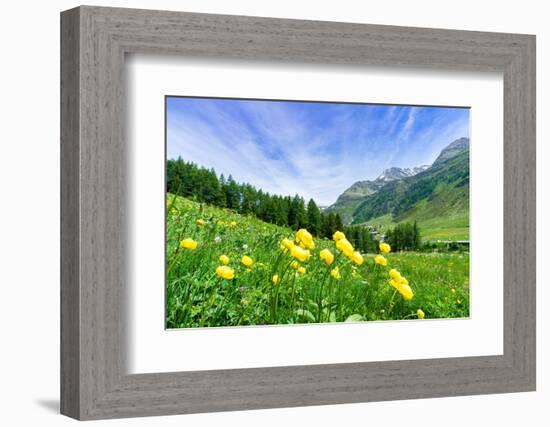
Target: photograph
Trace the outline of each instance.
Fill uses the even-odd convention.
[[[166,329],[315,324],[380,321],[420,321],[470,317],[470,108],[466,106],[436,106],[266,99],[247,99],[165,95],[165,325]]]

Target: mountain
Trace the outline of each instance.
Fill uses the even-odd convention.
[[[369,224],[383,229],[405,221],[417,221],[425,233],[425,238],[445,238],[467,239],[469,223],[469,138],[461,138],[454,141],[443,150],[431,166],[423,166],[408,169],[392,168],[385,170],[375,181],[360,181],[349,187],[327,211],[340,212],[344,222],[356,224]]]
[[[376,178],[376,182],[384,183],[396,180],[398,180],[413,176],[425,170],[431,166],[425,165],[417,167],[409,168],[405,168],[393,167],[385,170],[380,176]]]
[[[344,222],[348,224],[353,221],[353,212],[366,196],[372,195],[378,191],[388,183],[393,181],[402,179],[413,176],[429,168],[429,165],[425,165],[411,168],[406,168],[392,167],[383,171],[375,180],[358,181],[353,184],[340,195],[335,203],[325,210],[326,213],[335,212],[340,214]]]
[[[431,166],[435,166],[459,154],[463,151],[469,149],[469,138],[464,137],[458,139],[454,141],[441,151],[440,155],[439,155]]]

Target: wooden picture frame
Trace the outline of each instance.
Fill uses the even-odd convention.
[[[300,406],[535,390],[535,36],[525,35],[401,27],[82,6],[61,13],[61,413],[80,420]],[[125,215],[124,62],[126,53],[178,54],[186,56],[289,61],[318,64],[408,66],[453,70],[486,70],[504,73],[504,260],[503,355],[398,361],[393,361],[128,375],[126,369],[125,281],[127,276]]]

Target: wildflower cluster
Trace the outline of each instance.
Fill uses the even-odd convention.
[[[334,232],[331,240],[316,237],[304,227],[291,234],[281,227],[260,223],[252,227],[249,220],[239,215],[216,216],[208,214],[208,209],[199,215],[192,215],[181,205],[170,205],[166,212],[172,224],[172,233],[177,236],[167,255],[167,275],[170,287],[167,299],[171,305],[170,324],[217,325],[297,323],[349,321],[360,321],[384,318],[415,318],[424,319],[426,315],[422,309],[408,304],[415,296],[409,280],[391,265],[401,258],[392,256],[390,244],[379,242],[379,253],[371,256],[360,252],[355,246],[356,241],[341,231]],[[457,294],[453,300],[459,306],[460,299]],[[400,301],[394,302],[394,296],[400,296]],[[395,292],[388,290],[388,283]],[[410,274],[410,266],[404,270]]]

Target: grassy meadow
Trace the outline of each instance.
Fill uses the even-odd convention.
[[[469,255],[465,253],[423,253],[411,252],[372,254],[358,254],[341,235],[332,240],[312,237],[307,231],[297,233],[289,228],[267,223],[253,216],[241,215],[232,210],[195,202],[185,198],[168,194],[166,228],[166,328],[207,327],[389,320],[469,317]]]

